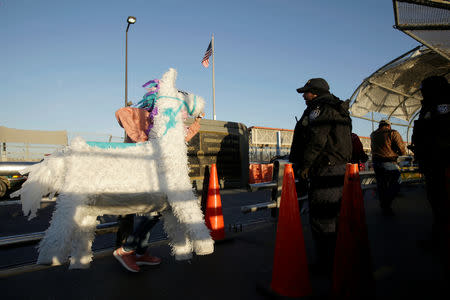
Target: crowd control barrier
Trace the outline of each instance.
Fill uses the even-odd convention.
[[[285,160],[275,160],[273,164],[273,176],[271,181],[267,182],[248,184],[248,191],[255,192],[259,190],[271,190],[271,201],[250,205],[242,206],[240,211],[244,214],[266,209],[271,209],[271,217],[277,217],[277,211],[280,207],[281,193],[283,180],[284,166],[289,162]],[[362,190],[376,189],[376,180],[374,171],[363,171],[359,173]],[[418,168],[401,169],[402,184],[412,184],[422,182],[424,180],[422,176],[412,176],[409,174],[418,174]],[[298,198],[299,202],[300,212],[302,214],[306,213],[308,209],[304,204],[308,198],[307,195]],[[408,178],[407,180],[402,178]]]

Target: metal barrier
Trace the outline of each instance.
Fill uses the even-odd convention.
[[[252,192],[267,189],[272,189],[271,201],[253,205],[243,206],[241,208],[241,213],[249,213],[271,208],[271,213],[272,217],[276,218],[281,199],[282,183],[283,181],[284,167],[287,161],[276,160],[274,164],[273,180],[271,182],[263,183],[250,184],[248,189]],[[43,237],[45,232],[36,232],[32,233],[10,236],[0,237],[0,249],[9,249],[29,245],[37,244]],[[362,189],[364,190],[376,188],[376,184],[374,182],[375,173],[371,171],[360,172],[360,174]],[[118,222],[110,222],[97,225],[96,235],[116,232],[118,228]],[[403,181],[405,184],[422,182],[424,179],[414,179],[412,180]],[[15,200],[13,201],[4,201],[5,205],[20,204],[20,200]],[[417,169],[403,170],[402,173],[417,173]],[[309,198],[306,196],[299,198],[301,206]],[[42,202],[53,202],[56,200],[48,200],[48,198],[44,198]],[[301,208],[301,214],[302,213],[306,212],[306,208]],[[152,213],[153,217],[159,213]]]
[[[241,208],[241,212],[244,213],[248,213],[255,212],[260,210],[269,209],[277,209],[277,203],[274,201],[270,202],[268,202],[260,203],[255,205],[243,206]],[[302,203],[302,202],[307,200],[309,198],[306,196],[304,196],[297,199]],[[303,213],[307,210],[304,209],[301,209],[301,213]]]
[[[12,236],[0,237],[0,249],[8,249],[20,247],[30,245],[37,244],[44,236],[45,232],[43,231],[41,232],[37,232],[26,234],[16,235]],[[96,234],[99,235],[108,233],[112,233],[117,232],[118,222],[108,222],[110,223],[105,223],[97,225]]]
[[[21,205],[21,200],[3,200],[5,201],[0,201],[0,208],[1,206],[16,205]],[[42,204],[53,203],[55,203],[57,198],[58,197],[53,197],[51,200],[47,197],[43,197],[41,201],[41,207],[42,209]]]
[[[0,237],[0,249],[8,249],[31,245],[39,243],[42,238],[44,237],[45,231],[37,232],[25,234],[9,236],[4,237]],[[100,235],[104,234],[117,232],[118,228],[118,222],[112,222],[104,223],[97,225],[96,231],[96,235]],[[153,212],[148,215],[152,217],[160,216],[159,212]],[[9,201],[12,202],[19,202],[16,204],[20,204],[20,200],[16,201]],[[49,202],[54,202],[54,200],[50,200]]]
[[[248,189],[249,191],[254,192],[260,190],[271,189],[272,193],[271,197],[272,201],[268,202],[260,203],[253,205],[241,206],[241,212],[245,214],[266,209],[271,209],[272,218],[277,216],[277,210],[280,206],[283,177],[285,164],[290,163],[282,160],[277,160],[274,162],[273,181],[262,183],[249,184]],[[360,177],[362,191],[376,188],[375,171],[363,171],[359,173]],[[307,194],[306,196],[298,198],[300,203],[301,213],[305,213],[307,209],[303,208],[303,204],[308,198]],[[401,170],[401,174],[414,173],[418,173],[418,168],[412,168],[405,170]],[[419,179],[403,180],[402,183],[407,184],[422,182],[422,178]]]
[[[249,190],[252,192],[259,190],[266,189],[272,189],[271,197],[272,201],[258,204],[254,205],[250,205],[241,207],[241,213],[247,213],[254,212],[260,210],[267,209],[271,209],[271,216],[275,218],[277,217],[278,209],[280,204],[281,198],[282,185],[284,173],[284,169],[285,165],[290,162],[283,160],[274,160],[273,173],[272,181],[267,183],[261,183],[249,184]]]

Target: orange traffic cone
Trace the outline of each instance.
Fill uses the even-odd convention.
[[[207,199],[206,211],[206,215],[205,217],[206,221],[206,225],[211,231],[211,236],[214,241],[221,240],[225,238],[224,222],[222,211],[221,196],[220,198],[219,187],[216,164],[212,164],[211,168]]]
[[[312,291],[309,278],[308,267],[304,239],[295,185],[293,170],[291,164],[286,164],[285,166],[279,215],[276,238],[272,279],[270,287],[273,292],[281,296],[294,297],[301,297],[310,295]]]
[[[375,289],[370,255],[370,251],[362,192],[360,182],[358,164],[347,164],[339,220],[334,262],[332,290],[333,296],[337,298],[356,299],[361,299],[374,297]]]

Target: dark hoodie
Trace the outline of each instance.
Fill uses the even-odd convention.
[[[431,76],[423,80],[421,90],[423,96],[422,105],[418,119],[414,123],[412,138],[412,147],[415,155],[415,159],[418,161],[420,168],[446,165],[450,165],[450,157],[448,154],[450,151],[450,86],[447,80],[444,76]]]
[[[349,101],[342,101],[338,98],[330,93],[326,93],[310,101],[301,118],[297,123],[294,132],[293,142],[291,146],[290,161],[296,164],[298,169],[303,169],[310,168],[314,173],[314,170],[325,166],[344,164],[350,161],[352,153],[351,127],[351,121],[348,110],[349,106]]]

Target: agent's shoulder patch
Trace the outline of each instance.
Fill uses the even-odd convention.
[[[438,114],[446,114],[450,112],[450,105],[448,104],[439,104],[441,105],[437,105],[437,110]]]
[[[319,105],[318,107],[317,107],[311,111],[309,115],[309,119],[310,121],[315,120],[318,116],[319,118],[319,116],[321,112]]]

